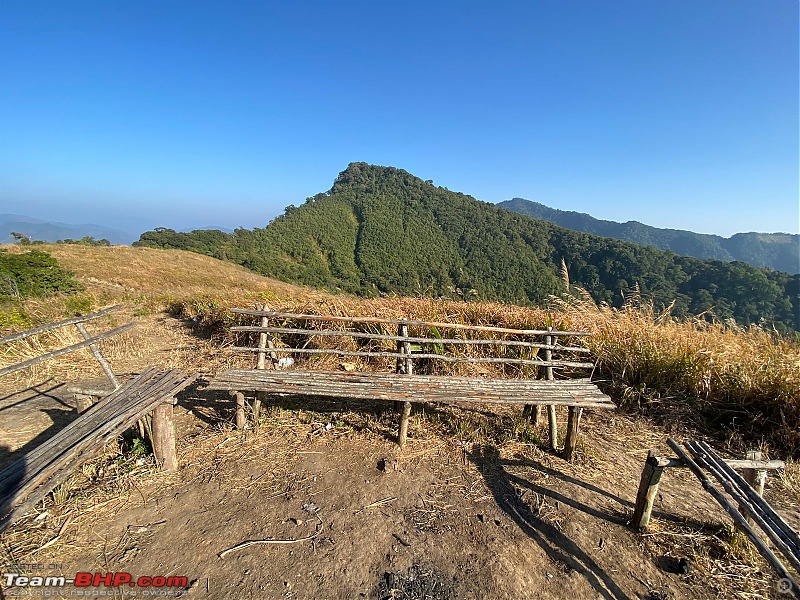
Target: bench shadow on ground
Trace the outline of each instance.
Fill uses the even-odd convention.
[[[499,457],[499,452],[496,447],[489,445],[475,446],[469,456],[470,460],[477,466],[482,475],[498,506],[516,523],[519,528],[538,544],[552,561],[578,573],[596,590],[600,597],[610,600],[629,600],[630,598],[617,584],[608,573],[587,554],[571,539],[555,527],[538,518],[517,492],[518,488],[527,489],[554,498],[588,514],[615,523],[619,523],[619,516],[604,513],[518,477],[508,472],[504,463]]]

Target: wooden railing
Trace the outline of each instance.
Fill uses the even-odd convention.
[[[37,357],[0,369],[0,377],[38,364],[46,360],[54,358],[88,347],[99,364],[107,377],[115,388],[119,387],[119,382],[105,359],[100,352],[97,343],[102,340],[124,332],[134,327],[136,323],[130,323],[91,337],[84,326],[85,322],[99,318],[121,309],[122,305],[116,305],[88,315],[78,316],[0,338],[0,345],[18,341],[63,327],[74,325],[85,341],[80,342],[49,352]]]

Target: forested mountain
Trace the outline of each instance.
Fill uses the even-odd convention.
[[[738,233],[729,238],[708,234],[702,234],[681,230],[657,228],[634,221],[622,223],[597,219],[588,214],[554,209],[540,203],[520,198],[514,198],[508,201],[500,202],[497,206],[574,230],[631,242],[636,244],[654,247],[697,258],[727,261],[742,261],[758,267],[765,267],[794,274],[800,273],[800,235],[783,233]]]
[[[311,197],[300,207],[290,206],[264,229],[179,233],[163,227],[143,234],[136,245],[190,250],[239,263],[257,272],[288,281],[367,295],[386,293],[461,296],[467,298],[496,299],[522,304],[540,303],[550,295],[565,292],[561,276],[562,261],[566,264],[571,282],[588,290],[596,300],[618,305],[638,285],[644,297],[652,297],[658,306],[675,302],[674,315],[698,314],[711,308],[720,319],[734,317],[741,323],[773,323],[782,330],[798,327],[800,276],[760,269],[738,262],[706,261],[571,230],[524,216],[426,182],[400,169],[353,163],[339,175],[330,191]]]

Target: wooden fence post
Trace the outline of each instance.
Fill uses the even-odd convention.
[[[242,430],[245,428],[247,423],[245,411],[245,405],[244,394],[235,390],[230,390],[229,393],[231,396],[235,397],[236,403],[235,423],[237,429]]]
[[[580,416],[580,408],[571,405],[568,409],[568,420],[564,447],[563,452],[563,458],[567,461],[571,461],[577,445]]]
[[[551,449],[557,452],[558,446],[558,439],[557,420],[556,405],[547,405],[548,411],[549,433]],[[546,379],[550,381],[554,380],[553,368],[550,366],[546,366]],[[545,361],[552,361],[552,352],[549,348],[545,350]],[[545,337],[546,345],[551,346],[553,343],[553,338],[550,334]],[[548,332],[552,332],[552,327],[547,327]]]
[[[153,410],[152,417],[152,433],[153,451],[160,466],[167,471],[174,471],[178,469],[178,465],[176,449],[176,436],[173,416],[174,410],[173,406],[174,398],[171,401],[160,404]]]
[[[260,332],[259,337],[257,369],[262,370],[266,369],[266,362],[267,348],[273,348],[271,337],[267,332]],[[257,391],[252,407],[254,423],[254,426],[258,426],[261,408],[265,397],[265,393],[261,391]],[[266,316],[262,316],[260,322],[260,326],[265,328],[269,326],[269,321]],[[256,302],[256,310],[267,310],[268,307]],[[275,354],[270,352],[273,368],[275,368]]]
[[[633,516],[631,520],[631,525],[636,529],[643,529],[647,527],[650,520],[654,502],[657,495],[660,479],[665,467],[659,466],[656,454],[656,450],[649,450],[647,459],[642,473]]]
[[[398,350],[407,357],[397,359],[397,372],[409,375],[413,375],[413,362],[411,358],[411,345],[409,341],[405,340],[398,340]],[[398,444],[400,448],[403,448],[406,442],[410,415],[411,411],[411,402],[406,401],[404,402],[396,402],[396,407],[401,407],[401,417],[398,436]],[[398,328],[398,336],[408,338],[408,327],[406,323],[401,323]]]
[[[766,469],[757,469],[747,468],[742,470],[742,476],[747,482],[756,492],[759,496],[763,496],[767,473]],[[755,450],[749,450],[746,454],[746,460],[762,460],[762,452]],[[749,515],[748,511],[744,507],[740,505],[738,509],[749,525],[753,526],[753,520]]]

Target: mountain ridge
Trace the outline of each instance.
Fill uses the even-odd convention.
[[[800,235],[782,232],[774,233],[747,232],[737,233],[727,238],[713,234],[706,234],[670,228],[658,228],[635,221],[620,222],[598,219],[586,213],[551,208],[541,203],[521,198],[515,198],[498,203],[499,207],[574,230],[671,251],[681,255],[704,259],[722,260],[727,262],[742,261],[757,267],[767,267],[792,274],[800,274]]]
[[[392,294],[460,297],[511,302],[524,305],[543,304],[550,296],[565,293],[561,265],[566,265],[571,281],[589,292],[595,300],[620,307],[625,297],[639,292],[660,307],[670,306],[675,317],[699,314],[713,308],[719,318],[735,318],[738,322],[774,324],[783,329],[797,328],[799,276],[763,270],[738,262],[706,261],[571,230],[510,211],[434,185],[397,168],[352,163],[337,178],[330,190],[309,198],[300,207],[290,206],[264,228],[238,229],[231,235],[218,231],[177,232],[163,228],[143,233],[136,245],[185,249],[237,262],[257,272],[286,281],[365,295]]]
[[[129,245],[137,239],[136,235],[129,232],[95,224],[72,224],[36,218],[10,213],[0,214],[0,243],[11,243],[15,241],[10,232],[22,233],[30,237],[33,241],[52,242],[65,239],[80,239],[86,236],[90,236],[99,239],[107,239],[113,244],[122,244]]]

